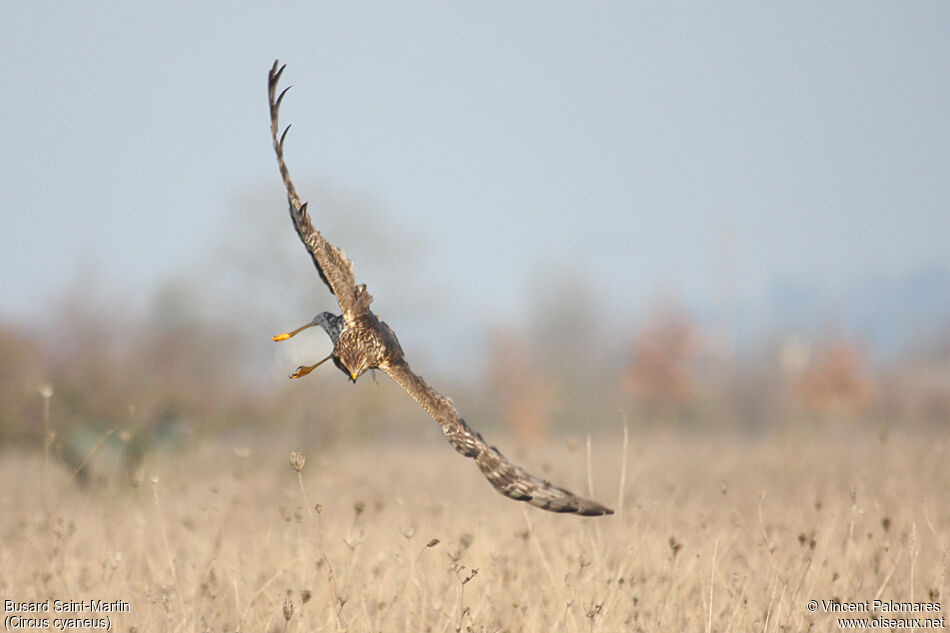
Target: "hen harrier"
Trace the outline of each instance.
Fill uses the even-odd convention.
[[[332,354],[313,365],[299,367],[290,377],[297,378],[304,376],[329,359],[354,382],[367,370],[378,369],[386,373],[407,392],[441,427],[450,444],[462,455],[474,459],[484,475],[499,492],[509,497],[549,511],[592,516],[612,514],[612,510],[534,476],[510,462],[495,448],[487,444],[479,433],[473,431],[459,415],[451,400],[439,394],[409,368],[395,334],[370,308],[372,297],[364,285],[356,283],[351,262],[342,251],[313,228],[305,203],[300,200],[285,163],[283,149],[289,126],[278,136],[278,115],[281,102],[289,87],[277,95],[277,86],[284,67],[275,62],[269,73],[268,87],[272,137],[279,168],[288,196],[290,214],[295,228],[311,257],[322,280],[336,297],[343,314],[320,313],[309,323],[295,330],[273,337],[273,341],[283,341],[312,326],[318,325],[326,331],[334,345]]]

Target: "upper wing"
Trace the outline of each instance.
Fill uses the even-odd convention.
[[[441,427],[450,444],[461,454],[474,459],[484,475],[499,492],[513,499],[526,502],[537,507],[554,512],[574,513],[586,516],[597,516],[614,513],[613,511],[595,502],[581,498],[571,492],[536,477],[510,462],[497,448],[488,445],[478,432],[473,431],[459,415],[451,401],[437,393],[412,371],[403,359],[393,364],[379,367],[411,395]]]
[[[278,138],[278,119],[280,104],[289,87],[277,95],[277,85],[285,66],[278,67],[279,63],[276,59],[269,73],[268,87],[272,138],[280,172],[288,195],[289,209],[296,231],[310,254],[321,278],[338,300],[344,316],[349,322],[367,310],[373,298],[366,290],[365,285],[356,285],[352,263],[338,247],[323,238],[321,234],[313,228],[307,209],[307,203],[302,203],[289,174],[283,155],[283,145],[290,126],[286,127]]]

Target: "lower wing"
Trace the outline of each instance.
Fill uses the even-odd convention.
[[[593,501],[582,498],[569,491],[534,476],[509,461],[498,449],[487,444],[479,433],[473,431],[459,415],[451,401],[430,388],[421,377],[412,372],[405,360],[380,368],[408,392],[427,413],[439,423],[448,441],[459,453],[474,460],[484,475],[500,493],[515,500],[522,501],[548,511],[579,514],[585,516],[597,516],[613,514],[612,510]]]

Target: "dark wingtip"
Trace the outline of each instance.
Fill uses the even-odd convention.
[[[279,79],[282,73],[286,67],[286,64],[282,65],[278,70],[279,59],[275,59],[274,63],[271,69],[269,74],[271,83],[276,83]]]
[[[583,501],[575,511],[575,513],[581,516],[588,516],[592,517],[610,515],[614,514],[614,511],[611,509],[591,501]]]
[[[572,495],[569,501],[561,500],[561,504],[557,505],[542,503],[532,504],[542,509],[553,512],[564,514],[571,514],[582,516],[594,517],[614,514],[613,510],[593,501],[578,497]],[[530,502],[534,497],[526,496],[517,496],[507,495],[517,500]]]
[[[278,150],[282,153],[285,140],[289,131],[291,127],[291,124],[288,124],[281,135],[278,144]]]
[[[292,88],[292,85],[288,86],[282,91],[274,102],[274,106],[275,110],[279,108],[282,101],[287,92]]]

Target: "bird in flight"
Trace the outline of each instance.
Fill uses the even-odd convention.
[[[331,360],[353,383],[368,370],[378,369],[391,377],[439,424],[448,441],[459,453],[474,460],[486,478],[501,494],[548,511],[593,516],[613,514],[611,509],[534,476],[512,463],[496,448],[491,446],[460,417],[451,400],[438,393],[410,369],[395,333],[369,308],[373,299],[365,285],[356,283],[352,263],[339,248],[327,240],[313,227],[306,203],[302,203],[286,167],[283,151],[289,125],[280,134],[278,119],[280,105],[289,87],[277,94],[278,84],[285,67],[275,61],[269,73],[268,86],[272,139],[280,173],[287,192],[290,214],[296,231],[310,255],[320,277],[337,299],[342,315],[321,312],[311,322],[296,329],[273,337],[273,341],[283,341],[316,324],[324,329],[332,341],[334,349],[330,355],[313,365],[299,367],[290,377],[294,379],[307,375],[327,360]]]

